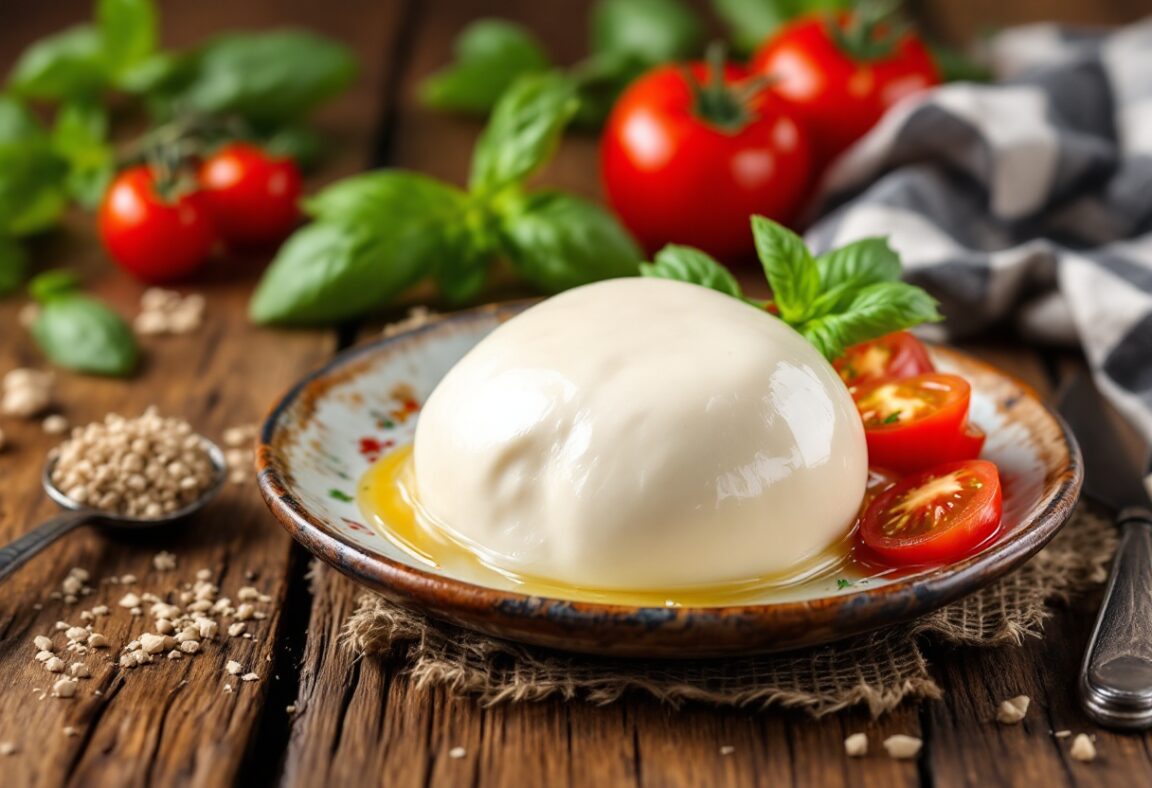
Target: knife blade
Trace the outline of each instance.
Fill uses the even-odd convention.
[[[1152,727],[1152,512],[1144,477],[1145,468],[1125,447],[1136,442],[1133,433],[1125,434],[1114,425],[1107,407],[1087,376],[1079,376],[1065,391],[1058,406],[1080,445],[1085,467],[1084,493],[1115,510],[1120,536],[1104,596],[1079,675],[1080,698],[1087,714],[1100,723],[1120,729],[1141,730]]]
[[[1059,411],[1075,435],[1083,456],[1085,471],[1083,490],[1086,495],[1116,511],[1133,506],[1152,507],[1144,480],[1145,467],[1126,449],[1137,441],[1134,432],[1123,434],[1111,414],[1111,408],[1105,402],[1088,375],[1078,375],[1064,390],[1059,403]]]

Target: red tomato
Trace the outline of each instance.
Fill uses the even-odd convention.
[[[891,34],[881,25],[863,19],[857,14],[803,16],[779,29],[755,55],[751,68],[778,80],[775,87],[778,94],[793,104],[811,133],[816,148],[823,162],[831,159],[863,135],[879,120],[888,108],[905,97],[941,82],[929,51],[914,31]]]
[[[98,218],[100,237],[110,256],[125,270],[145,282],[160,283],[182,278],[197,270],[207,259],[217,241],[216,233],[198,193],[185,193],[164,198],[157,190],[157,179],[150,168],[142,165],[127,169],[118,175],[105,195]]]
[[[298,203],[301,193],[301,176],[295,163],[290,159],[270,156],[258,147],[244,143],[232,143],[218,150],[203,163],[199,172],[199,179],[208,209],[223,238],[230,244],[242,246],[258,246],[273,245],[284,239],[295,227],[299,219]]]
[[[846,385],[852,387],[885,379],[909,377],[934,371],[934,367],[926,349],[920,341],[909,332],[900,331],[848,347],[843,356],[834,362],[834,367]]]
[[[963,378],[947,374],[929,373],[902,379],[880,381],[860,387],[854,396],[864,424],[870,464],[906,473],[947,462],[975,458],[981,446],[966,434],[971,389]]]
[[[1002,513],[1002,490],[996,465],[988,461],[972,460],[940,465],[907,477],[877,497],[867,509],[861,522],[860,535],[865,545],[878,556],[889,562],[900,565],[941,563],[960,560],[989,539],[998,528]]]
[[[753,246],[748,217],[759,213],[785,223],[797,213],[809,179],[809,147],[806,135],[788,107],[767,88],[749,89],[747,70],[730,64],[723,66],[722,80],[713,76],[721,70],[697,62],[686,69],[680,66],[659,67],[638,79],[622,95],[607,122],[601,145],[602,174],[609,202],[624,223],[650,252],[672,242],[695,246],[723,260],[751,255]]]

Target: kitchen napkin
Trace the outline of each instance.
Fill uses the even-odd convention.
[[[989,41],[989,54],[1001,80],[995,84],[953,83],[916,96],[893,108],[875,129],[833,165],[822,186],[819,215],[807,238],[820,251],[871,235],[886,234],[903,259],[907,277],[941,300],[946,336],[955,338],[1014,322],[1027,338],[1056,343],[1081,343],[1102,393],[1152,442],[1152,19],[1114,32],[1072,32],[1048,24],[1010,29]]]

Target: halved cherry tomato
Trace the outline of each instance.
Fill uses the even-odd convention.
[[[982,451],[986,438],[985,433],[977,426],[969,422],[958,444],[958,454],[965,459],[978,457]]]
[[[865,492],[859,511],[861,515],[875,498],[896,484],[902,477],[896,472],[873,466],[869,466]]]
[[[1002,492],[997,467],[992,463],[981,459],[941,465],[906,477],[875,499],[865,512],[859,531],[863,542],[873,553],[888,562],[901,565],[938,563],[955,561],[967,555],[990,538],[998,528],[1002,513]]]
[[[974,458],[981,447],[966,435],[971,390],[968,382],[956,375],[929,373],[897,380],[880,381],[860,387],[855,393],[855,400],[864,424],[870,464],[906,473],[953,461]]]
[[[935,371],[925,346],[908,331],[900,331],[848,347],[843,356],[834,362],[835,368],[846,385],[851,387],[886,379],[909,377]]]

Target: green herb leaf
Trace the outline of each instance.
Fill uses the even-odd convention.
[[[751,221],[756,249],[774,296],[774,301],[782,319],[792,325],[807,319],[821,288],[821,279],[819,270],[802,239],[792,231],[773,221],[761,216],[754,216]]]
[[[293,125],[280,128],[262,140],[262,147],[271,155],[292,158],[302,170],[312,168],[321,160],[324,152],[324,141],[318,133],[302,125]]]
[[[355,73],[355,58],[345,46],[312,33],[295,30],[276,30],[262,33],[237,33],[222,35],[207,43],[195,54],[191,81],[177,97],[188,109],[211,114],[236,114],[259,126],[272,126],[299,118],[349,85]]]
[[[556,292],[602,279],[636,275],[643,253],[613,216],[598,205],[561,192],[542,192],[525,196],[504,206],[501,215],[501,247],[521,276],[542,290]]]
[[[16,291],[19,287],[27,273],[27,253],[22,244],[10,237],[0,236],[0,298]]]
[[[61,269],[53,269],[39,274],[30,281],[28,287],[28,294],[39,303],[45,303],[53,299],[69,295],[79,291],[81,282],[78,275],[72,271]]]
[[[948,82],[956,81],[989,82],[994,79],[994,73],[989,65],[976,57],[960,49],[937,43],[930,43],[929,47],[931,55],[943,81]]]
[[[154,52],[156,46],[157,16],[152,0],[98,0],[96,13],[102,43],[103,59],[111,74],[117,75],[138,64]]]
[[[548,70],[550,64],[546,53],[533,35],[522,26],[499,19],[480,19],[467,26],[456,40],[454,47],[456,62],[426,78],[420,86],[421,99],[428,105],[443,109],[482,114],[490,111],[503,93],[522,75]]]
[[[522,77],[503,95],[494,110],[488,125],[478,140],[473,157],[470,188],[490,194],[525,180],[554,153],[564,128],[577,110],[578,103],[573,82],[557,72]]]
[[[852,581],[851,581],[846,578],[838,578],[836,582],[838,590],[842,590],[850,587],[854,585]]]
[[[67,205],[67,196],[63,185],[68,166],[52,151],[47,140],[34,142],[16,143],[0,143],[0,233],[20,237],[44,230],[55,224]]]
[[[644,67],[682,60],[697,54],[703,39],[703,28],[697,16],[680,0],[601,0],[594,9],[592,19],[592,48],[595,53],[611,53],[624,56]]]
[[[744,298],[740,286],[735,278],[727,269],[706,253],[692,247],[669,244],[656,254],[653,263],[642,263],[639,270],[642,276],[677,280],[700,285],[739,298]]]
[[[85,207],[92,208],[98,205],[115,171],[114,151],[107,139],[108,121],[106,112],[99,104],[83,101],[74,101],[64,104],[58,111],[52,137],[53,146],[56,153],[68,163],[68,171],[65,184],[70,195]]]
[[[902,267],[899,255],[892,249],[886,237],[869,237],[851,243],[822,255],[816,259],[822,287],[828,289],[842,285],[850,285],[857,288],[881,282],[898,281],[901,275]]]
[[[920,288],[903,282],[884,282],[867,286],[859,290],[842,311],[792,325],[830,360],[840,358],[847,346],[895,331],[913,327],[922,323],[938,321],[941,317],[937,310],[937,301]]]
[[[740,52],[748,53],[757,48],[782,24],[802,14],[842,9],[851,9],[854,0],[713,0],[713,6],[717,14],[727,25]]]
[[[43,141],[47,135],[28,108],[15,97],[0,95],[0,143],[18,143],[38,141]]]
[[[93,95],[105,86],[107,80],[103,52],[103,40],[98,29],[91,25],[79,25],[39,40],[27,48],[19,58],[9,78],[9,88],[18,95],[31,98],[56,101],[78,96]]]
[[[322,323],[349,319],[379,308],[420,279],[437,272],[445,259],[473,253],[468,238],[466,194],[423,175],[402,171],[381,171],[349,178],[330,187],[306,202],[306,209],[320,220],[305,227],[288,239],[263,277],[250,303],[250,316],[257,323]]]
[[[38,316],[32,326],[32,336],[44,354],[56,365],[86,373],[115,376],[128,376],[136,367],[138,350],[133,332],[120,316],[97,300],[78,294],[56,295],[42,303]]]

